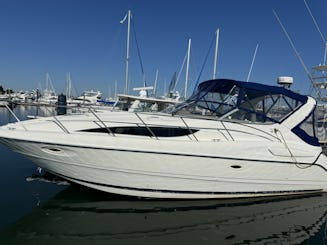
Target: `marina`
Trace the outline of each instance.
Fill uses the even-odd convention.
[[[28,4],[18,1],[5,1],[0,10],[0,27],[4,36],[0,39],[0,149],[1,162],[0,244],[176,244],[327,244],[327,41],[323,24],[325,2],[304,0],[289,3],[281,0],[268,0],[263,2],[225,1],[189,2],[187,8],[180,2],[158,1],[142,1],[110,2],[101,0],[77,2],[61,0],[54,2],[32,0]],[[323,51],[323,62],[316,62]]]
[[[232,198],[283,195],[320,192],[327,191],[327,160],[315,135],[315,111],[316,103],[313,98],[295,93],[285,88],[254,83],[223,79],[215,79],[200,83],[195,93],[183,103],[160,113],[152,113],[120,111],[99,111],[91,110],[85,113],[40,118],[8,124],[0,128],[0,142],[16,152],[20,153],[33,161],[36,165],[57,176],[82,185],[111,193],[143,197],[189,199]]]
[[[29,244],[42,243],[78,244],[102,244],[108,242],[127,244],[138,242],[149,244],[157,243],[164,244],[178,240],[191,244],[208,243],[241,244],[247,243],[254,244],[262,244],[262,242],[294,244],[324,244],[327,240],[326,233],[327,225],[326,221],[327,199],[326,194],[318,194],[283,197],[266,198],[211,200],[170,200],[142,199],[130,197],[117,196],[72,184],[68,186],[60,181],[54,181],[37,177],[29,177],[40,175],[34,163],[0,145],[0,150],[2,157],[2,170],[7,174],[1,178],[2,186],[12,186],[8,188],[1,188],[1,194],[4,198],[0,205],[0,213],[2,218],[0,224],[0,242],[4,244]],[[23,119],[30,115],[36,115],[35,108],[18,106],[12,110]],[[15,120],[6,109],[0,107],[1,125]]]

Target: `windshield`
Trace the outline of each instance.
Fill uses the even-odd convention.
[[[172,113],[176,115],[199,115],[213,117],[220,119],[235,120],[239,120],[251,122],[270,123],[280,122],[290,114],[302,105],[305,100],[305,96],[298,95],[288,90],[278,87],[242,82],[237,82],[232,80],[220,79],[205,82],[199,85],[197,92],[192,95],[186,102],[176,107]]]

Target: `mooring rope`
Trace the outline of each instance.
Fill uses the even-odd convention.
[[[311,167],[314,163],[314,162],[310,164],[307,165],[309,166],[301,166],[301,164],[299,163],[289,147],[282,133],[279,129],[275,128],[274,131],[277,137],[284,145],[285,147],[288,151],[292,160],[293,160],[296,166],[301,169],[305,169]],[[278,131],[280,135],[282,139],[282,140],[279,139],[281,138],[279,138],[277,133]]]

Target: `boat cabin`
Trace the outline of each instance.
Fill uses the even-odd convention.
[[[203,116],[217,120],[223,120],[247,123],[268,124],[281,123],[302,107],[308,100],[307,96],[301,95],[283,87],[273,86],[249,82],[238,81],[226,79],[218,79],[202,82],[197,89],[189,99],[182,104],[176,107],[172,112],[173,115],[186,116]],[[318,143],[315,133],[315,105],[309,111],[303,110],[303,120],[295,123],[297,124],[290,130],[311,145],[317,145]]]

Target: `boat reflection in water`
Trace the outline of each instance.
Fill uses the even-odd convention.
[[[129,197],[116,196],[88,189],[84,187],[72,185],[42,206],[37,208],[0,234],[0,244],[109,244],[108,242],[123,244],[137,243],[142,244],[167,244],[171,243],[200,244],[206,243],[225,244],[298,244],[314,236],[325,226],[327,206],[327,194],[318,195],[249,199],[219,200],[170,200],[140,199]]]

